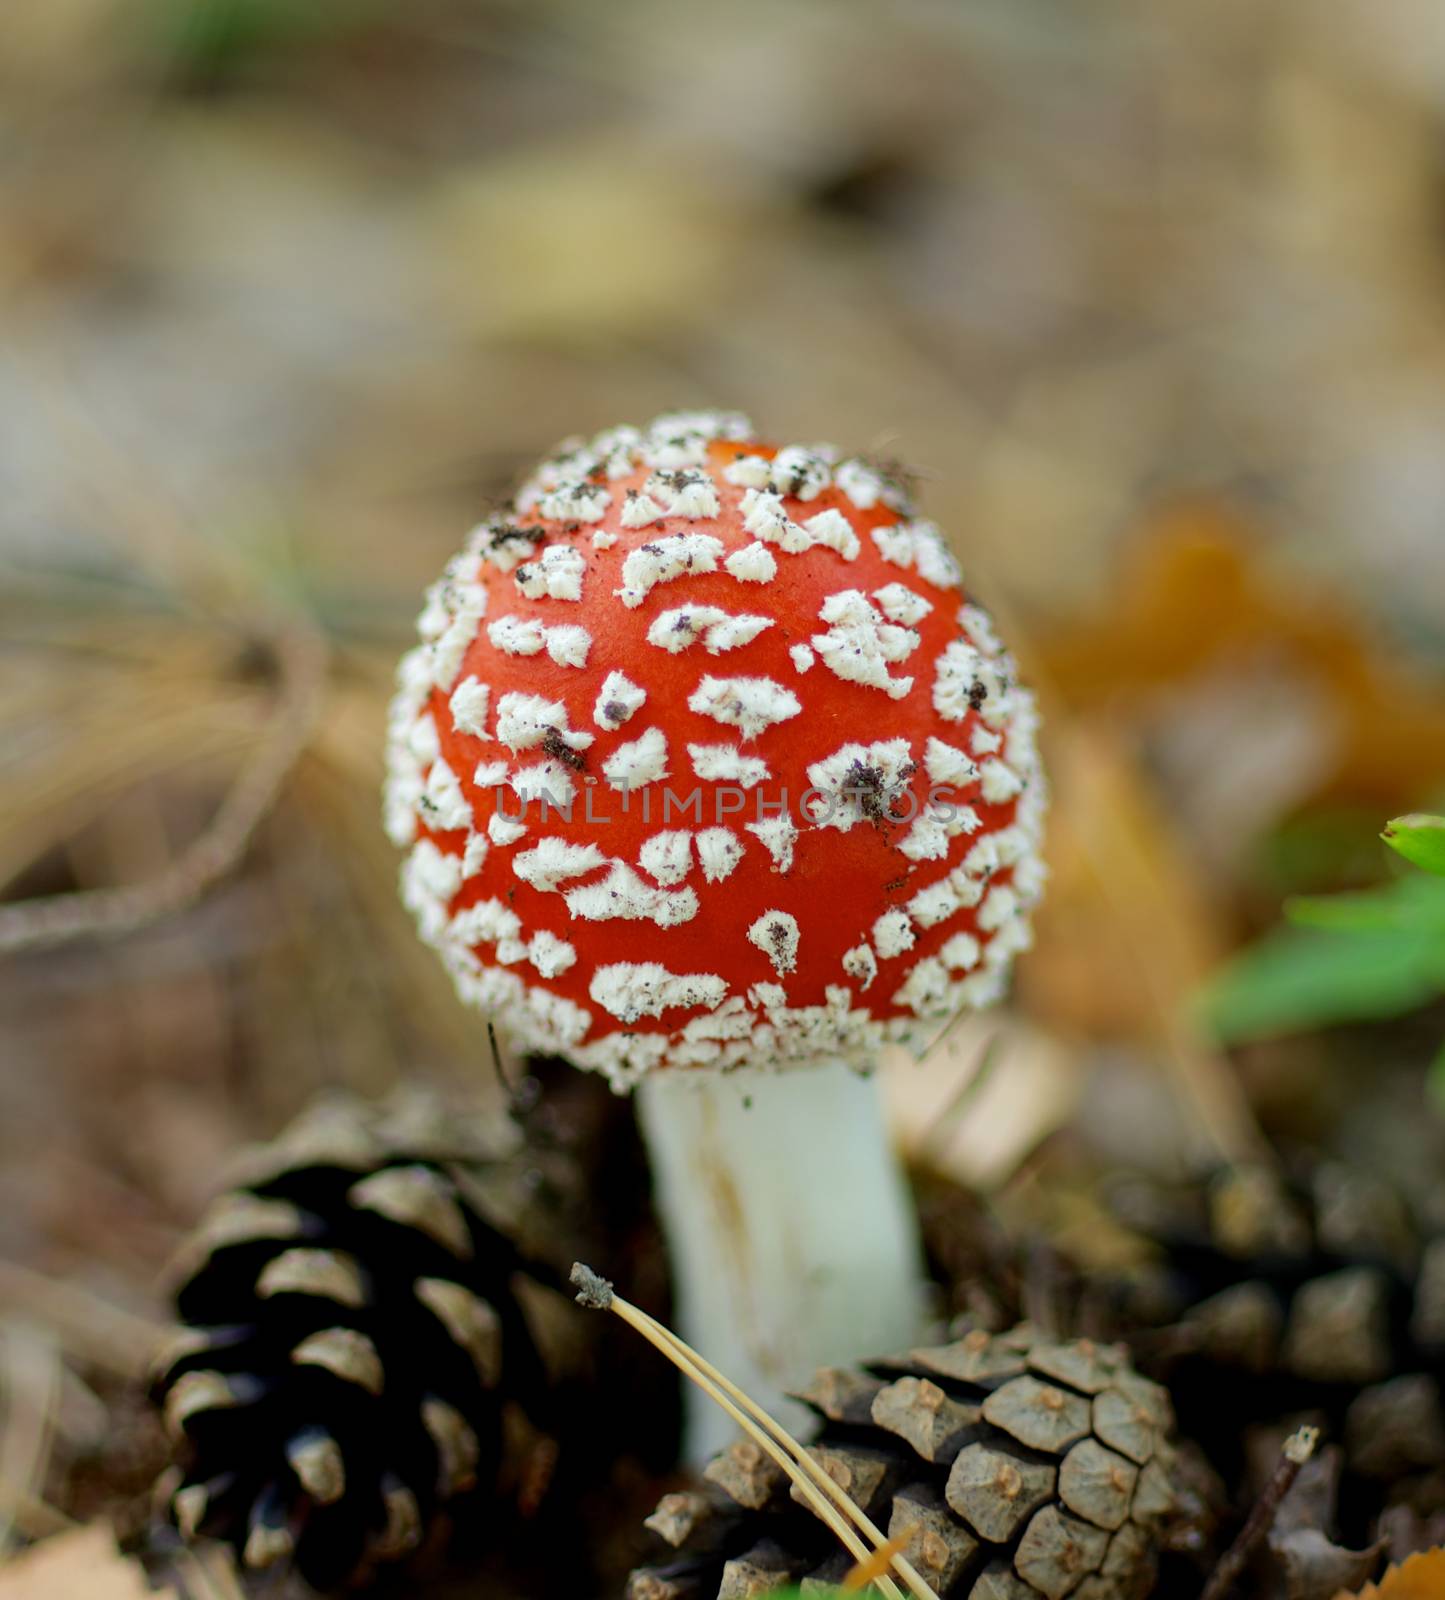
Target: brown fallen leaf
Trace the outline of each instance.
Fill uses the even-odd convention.
[[[1223,956],[1229,941],[1195,863],[1129,745],[1103,718],[1080,718],[1053,731],[1049,766],[1054,799],[1046,846],[1052,879],[1036,918],[1036,948],[1020,969],[1019,982],[1031,1010],[1088,1035],[1157,1035],[1165,1017],[1172,1017]]]
[[[1281,576],[1253,557],[1259,539],[1228,507],[1199,500],[1164,510],[1144,529],[1134,559],[1119,575],[1107,616],[1078,627],[1057,629],[1037,647],[1042,676],[1073,709],[1142,710],[1161,687],[1185,684],[1229,662],[1267,661],[1270,673],[1288,672],[1313,682],[1336,719],[1334,742],[1312,797],[1384,807],[1411,802],[1445,778],[1445,694],[1378,643],[1341,597],[1293,575]]]
[[[1390,1566],[1378,1584],[1368,1583],[1354,1593],[1340,1590],[1333,1600],[1445,1600],[1445,1547],[1437,1547],[1413,1555],[1400,1564]]]
[[[1363,1584],[1377,1568],[1384,1547],[1380,1543],[1358,1551],[1336,1543],[1332,1533],[1338,1509],[1343,1453],[1338,1446],[1328,1446],[1306,1462],[1278,1507],[1266,1541],[1283,1584],[1286,1600],[1324,1600]]]
[[[176,1600],[175,1590],[154,1591],[150,1587],[139,1564],[121,1555],[111,1529],[98,1523],[41,1541],[0,1569],[0,1600],[72,1600],[79,1595],[88,1600]]]
[[[1050,769],[1056,798],[1047,848],[1053,882],[1036,919],[1036,948],[1019,975],[1019,992],[1028,1011],[1043,1016],[1057,1033],[1139,1038],[1156,1048],[1194,1122],[1216,1152],[1236,1159],[1256,1148],[1257,1134],[1235,1077],[1191,1021],[1191,999],[1227,945],[1217,914],[1193,860],[1130,748],[1101,717],[1077,720],[1056,731],[1050,742]]]
[[[1033,1150],[1073,1116],[1081,1083],[1064,1042],[1015,1015],[1000,1014],[986,1019],[967,1015],[956,1020],[919,1061],[900,1046],[884,1051],[883,1086],[892,1136],[909,1163],[946,1176],[967,1189],[990,1191],[1006,1183]],[[1004,1070],[989,1071],[988,1057],[996,1058]]]
[[[1323,1600],[1342,1584],[1358,1583],[1377,1566],[1382,1550],[1378,1545],[1357,1551],[1339,1545],[1318,1528],[1302,1528],[1277,1539],[1271,1538],[1270,1547],[1283,1571],[1287,1600]]]

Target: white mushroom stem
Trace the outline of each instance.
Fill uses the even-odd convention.
[[[918,1341],[923,1316],[923,1266],[915,1211],[887,1136],[878,1081],[834,1062],[776,1072],[653,1071],[639,1086],[638,1108],[673,1270],[675,1323],[684,1338],[787,1428],[801,1426],[808,1413],[785,1394],[806,1385],[816,1367],[895,1352]],[[733,1438],[732,1424],[694,1390],[688,1397],[686,1455],[699,1464]]]

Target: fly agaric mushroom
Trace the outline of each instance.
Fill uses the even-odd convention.
[[[689,412],[567,443],[529,479],[510,507],[482,523],[430,592],[391,710],[385,820],[405,859],[402,895],[461,992],[517,1044],[604,1073],[619,1092],[637,1086],[686,1336],[767,1406],[816,1367],[907,1345],[918,1333],[921,1278],[916,1228],[867,1071],[885,1040],[925,1038],[954,1013],[998,997],[1044,880],[1038,845],[1045,794],[1035,752],[1035,706],[933,524],[916,518],[895,476],[824,446],[767,446],[737,414]]]

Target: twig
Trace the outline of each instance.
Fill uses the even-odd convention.
[[[1039,1241],[1029,1246],[1024,1266],[1022,1289],[1022,1308],[1025,1319],[1040,1329],[1050,1338],[1060,1337],[1063,1320],[1061,1310],[1063,1270],[1059,1255],[1049,1242]]]
[[[144,1372],[165,1330],[163,1325],[125,1310],[75,1284],[50,1278],[13,1262],[0,1260],[0,1311],[17,1312],[50,1333],[62,1349],[121,1376],[132,1379]]]
[[[139,884],[56,895],[0,907],[0,956],[50,948],[88,937],[116,937],[136,931],[196,904],[240,863],[253,836],[310,739],[321,704],[327,654],[319,632],[308,623],[296,622],[275,637],[282,683],[269,728],[221,804],[209,826],[163,870]]]
[[[1289,1436],[1284,1443],[1278,1464],[1236,1539],[1217,1564],[1199,1600],[1223,1600],[1237,1580],[1253,1550],[1266,1535],[1273,1523],[1281,1503],[1305,1465],[1313,1455],[1320,1437],[1320,1428],[1305,1425]]]
[[[615,1294],[612,1284],[578,1262],[573,1267],[570,1280],[579,1289],[578,1302],[590,1308],[612,1311],[651,1342],[749,1434],[784,1471],[813,1510],[837,1536],[858,1564],[869,1567],[873,1558],[838,1514],[850,1519],[873,1545],[875,1554],[887,1548],[889,1541],[842,1489],[776,1421],[698,1353],[662,1324]],[[917,1600],[938,1600],[937,1595],[906,1558],[895,1552],[889,1562],[905,1581]],[[902,1598],[890,1577],[880,1575],[876,1582],[887,1596]]]

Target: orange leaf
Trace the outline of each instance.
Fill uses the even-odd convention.
[[[1287,673],[1311,683],[1327,702],[1338,726],[1332,756],[1314,798],[1354,802],[1387,810],[1411,805],[1445,778],[1445,694],[1380,644],[1340,597],[1299,575],[1275,572],[1253,558],[1257,541],[1242,520],[1220,505],[1202,501],[1164,509],[1155,516],[1114,584],[1107,612],[1082,625],[1054,629],[1038,645],[1035,677],[1077,710],[1103,709],[1114,718],[1145,712],[1162,686],[1187,684],[1226,664],[1252,664],[1258,673]]]
[[[1249,1152],[1257,1136],[1235,1076],[1199,1033],[1191,1015],[1191,998],[1223,949],[1222,935],[1196,866],[1123,741],[1097,718],[1067,727],[1050,741],[1051,767],[1057,798],[1048,849],[1054,881],[1037,920],[1037,947],[1019,982],[1024,1002],[1054,1026],[1102,1035],[1121,1032],[1154,1039],[1198,1121],[1220,1150],[1237,1159]]]
[[[1445,1600],[1445,1547],[1437,1547],[1409,1556],[1402,1564],[1390,1566],[1378,1584],[1368,1583],[1355,1596],[1342,1590],[1334,1600]]]

